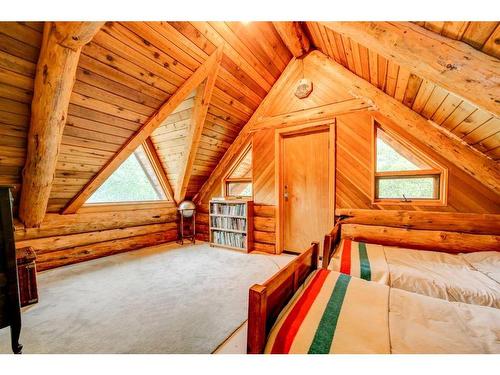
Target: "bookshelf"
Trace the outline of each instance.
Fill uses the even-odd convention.
[[[231,200],[225,199],[223,200],[211,200],[209,203],[209,222],[210,246],[227,248],[249,252],[253,250],[253,201],[245,200]]]

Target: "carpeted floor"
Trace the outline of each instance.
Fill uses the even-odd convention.
[[[126,253],[44,272],[38,275],[40,303],[24,311],[21,342],[24,346],[23,353],[211,353],[246,320],[248,288],[255,283],[264,281],[292,258],[288,256],[269,256],[212,248],[205,244],[180,247],[171,245]],[[10,353],[10,331],[4,328],[0,333],[0,353]]]

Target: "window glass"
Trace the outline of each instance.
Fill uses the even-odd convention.
[[[149,159],[141,145],[137,150],[124,161],[120,166],[94,193],[85,203],[102,203],[133,202],[166,200],[166,196],[160,184]]]
[[[410,199],[439,199],[438,195],[439,177],[437,176],[428,176],[424,177],[396,178],[377,178],[377,193],[378,198],[387,199],[399,199],[404,200],[405,198]]]
[[[250,182],[227,182],[227,195],[237,197],[235,196],[250,197],[252,196],[252,183]]]

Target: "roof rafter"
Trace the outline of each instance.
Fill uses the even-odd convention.
[[[174,193],[167,176],[164,168],[158,155],[155,147],[150,137],[148,137],[143,145],[145,151],[151,163],[161,185],[168,198],[172,200],[176,204]]]
[[[345,88],[349,92],[357,97],[364,97],[372,100],[378,111],[373,113],[375,117],[382,115],[385,122],[390,121],[392,125],[416,137],[468,174],[493,191],[500,195],[500,170],[497,162],[487,157],[433,122],[426,119],[397,100],[393,98],[331,59],[319,51],[314,51],[308,55],[310,63],[326,74],[340,86]]]
[[[500,114],[500,78],[498,74],[498,59],[487,55],[461,42],[447,38],[408,22],[319,22],[324,26],[334,31],[344,35],[409,69],[414,73],[438,85],[477,106],[497,116]]]
[[[207,114],[208,109],[211,99],[222,57],[223,48],[219,48],[217,52],[217,64],[213,66],[213,69],[207,78],[205,82],[200,85],[197,91],[191,120],[186,138],[187,144],[187,149],[182,158],[179,173],[178,183],[175,195],[175,201],[180,202],[184,200],[192,173],[194,163],[198,150]]]
[[[23,180],[19,211],[19,217],[26,227],[36,227],[40,225],[45,215],[55,174],[63,130],[66,122],[69,103],[75,80],[76,72],[82,47],[89,42],[102,26],[103,22],[46,22],[44,26],[43,39],[36,70],[32,103],[30,126],[28,136],[26,161],[23,171]]]
[[[125,144],[85,186],[69,203],[62,211],[62,214],[66,214],[75,213],[95,191],[121,164],[125,160],[134,152],[137,147],[146,141],[146,140],[192,91],[204,81],[209,75],[213,71],[213,67],[218,63],[217,59],[219,54],[218,49],[207,58],[207,59],[177,90],[149,119]]]
[[[308,52],[311,48],[311,44],[300,23],[295,21],[291,22],[290,21],[286,22],[272,22],[275,28],[283,41],[293,56],[300,57]]]

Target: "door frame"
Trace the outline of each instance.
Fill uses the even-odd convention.
[[[276,224],[276,253],[281,254],[284,249],[284,215],[283,192],[283,166],[284,160],[283,151],[283,141],[285,137],[295,135],[307,135],[305,134],[321,131],[328,131],[329,143],[328,155],[329,161],[329,196],[328,217],[329,223],[333,228],[334,222],[335,194],[335,180],[336,128],[336,121],[335,120],[318,125],[304,124],[275,130],[275,153],[276,157],[275,164],[275,196],[277,197]]]

